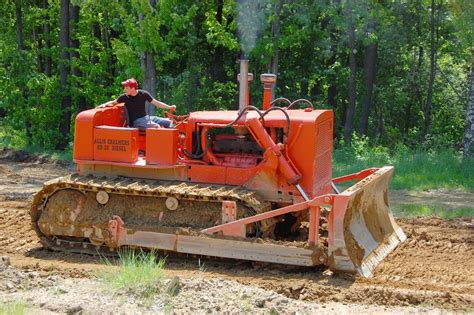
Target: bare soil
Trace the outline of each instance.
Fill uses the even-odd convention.
[[[315,310],[342,312],[347,305],[359,305],[351,311],[387,312],[394,311],[422,312],[427,311],[474,311],[474,218],[462,218],[447,220],[435,217],[419,217],[415,218],[396,218],[409,238],[383,261],[376,269],[373,278],[367,279],[348,274],[335,274],[323,269],[292,267],[230,260],[171,255],[167,259],[166,270],[167,278],[177,276],[188,281],[188,286],[195,289],[197,279],[201,279],[206,292],[226,286],[238,283],[240,290],[262,290],[288,298],[286,303],[304,302],[303,310],[311,305],[325,308],[309,308]],[[58,253],[43,249],[30,225],[29,208],[33,194],[40,189],[44,181],[70,173],[74,167],[46,160],[20,155],[21,159],[3,150],[0,154],[0,256],[8,256],[13,269],[18,273],[25,272],[34,273],[29,282],[44,281],[54,276],[78,283],[82,281],[93,281],[95,272],[107,268],[98,257],[85,255]],[[18,292],[23,292],[25,297],[30,290],[11,286],[6,271],[0,268],[0,305],[18,297]],[[473,194],[462,192],[462,196],[454,206],[472,207]],[[426,204],[431,205],[437,194],[429,193],[428,197],[416,196],[421,200],[426,197]],[[192,308],[176,305],[175,312],[193,312]],[[285,314],[293,308],[281,307],[274,310]],[[394,198],[403,198],[404,193],[391,194],[390,201]],[[408,203],[407,200],[396,199],[395,203]],[[205,272],[198,267],[198,258],[200,265],[205,264]],[[216,313],[220,311],[211,307],[206,309]],[[181,295],[183,299],[188,296],[185,289]],[[253,299],[253,307],[262,303]],[[83,282],[90,292],[91,284]],[[33,303],[34,307],[42,309],[42,305]],[[200,301],[193,301],[194,308]],[[202,303],[210,303],[209,297]]]

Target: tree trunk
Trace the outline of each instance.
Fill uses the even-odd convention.
[[[157,97],[156,96],[157,87],[156,89],[157,81],[156,83],[157,78],[155,62],[154,53],[150,51],[145,51],[141,57],[141,65],[144,72],[144,76],[143,89],[148,91],[153,97]],[[153,105],[147,102],[147,113],[151,115],[156,115],[156,107]]]
[[[464,157],[472,157],[474,152],[474,92],[474,52],[473,50],[472,55],[471,69],[469,79],[469,89],[468,102],[466,112],[466,122],[464,138],[463,142],[464,152]]]
[[[271,60],[269,67],[269,72],[273,74],[278,75],[279,58],[279,49],[280,27],[280,19],[281,11],[284,1],[285,0],[276,0],[275,7],[275,18],[272,25],[272,40],[274,44],[273,54]],[[275,99],[275,93],[276,83],[272,88],[272,99]]]
[[[44,59],[44,72],[49,78],[52,74],[52,64],[51,49],[50,30],[49,19],[45,17],[43,24],[43,31],[45,44]],[[43,3],[43,9],[46,15],[49,9],[48,6],[48,0],[44,0]]]
[[[78,37],[79,32],[78,27],[80,12],[80,7],[77,5],[71,5],[70,10],[71,26],[71,37],[70,41],[71,51],[71,60],[73,61],[72,74],[75,78],[74,82],[75,84],[75,91],[74,95],[77,102],[77,111],[80,112],[88,109],[87,106],[85,97],[82,91],[82,75],[81,71],[79,67],[80,61],[79,49],[80,43]]]
[[[430,72],[426,103],[424,113],[424,134],[425,139],[429,132],[431,120],[430,121],[432,102],[433,90],[433,86],[436,73],[436,53],[435,30],[435,26],[436,22],[435,17],[435,0],[431,0],[431,9],[430,32]]]
[[[223,82],[227,81],[224,65],[224,56],[225,50],[222,45],[218,45],[215,49],[213,56],[213,60],[211,66],[211,73],[213,81]],[[223,10],[224,0],[217,0],[216,19],[218,23],[222,26],[223,16]]]
[[[328,103],[330,107],[334,109],[337,108],[337,103],[336,99],[337,95],[337,88],[335,85],[331,84],[328,88]]]
[[[377,98],[377,94],[375,93],[374,93],[374,103],[373,101],[376,113],[376,131],[377,135],[381,138],[383,138],[384,131],[383,118],[383,109],[380,103],[377,103],[376,96]]]
[[[405,134],[408,134],[409,130],[413,125],[413,120],[414,112],[423,111],[423,96],[420,87],[418,78],[422,68],[424,51],[423,46],[419,45],[414,52],[414,62],[416,62],[412,69],[411,79],[412,81],[412,91],[411,102],[406,102],[404,111],[405,115],[404,124],[404,128]],[[418,109],[414,111],[412,109],[414,104],[417,104]]]
[[[103,39],[107,54],[106,53],[107,59],[107,69],[108,69],[107,73],[106,80],[109,85],[113,85],[114,83],[114,78],[115,74],[114,72],[113,55],[111,45],[111,34],[109,24],[109,13],[106,9],[103,13],[104,19],[104,28],[102,33]]]
[[[15,0],[16,21],[16,28],[17,36],[18,50],[22,56],[24,50],[23,29],[23,22],[22,15],[21,0]]]
[[[340,122],[338,126],[337,125],[337,130],[335,127],[335,132],[340,139],[340,135],[342,132],[342,136],[343,135],[346,118],[347,110],[347,100],[346,98],[342,98],[340,101],[340,113],[339,120]]]
[[[371,41],[366,50],[366,54],[364,60],[364,76],[365,94],[363,104],[363,109],[361,121],[360,130],[362,134],[367,135],[368,131],[368,126],[370,111],[372,104],[373,88],[375,80],[376,73],[377,51],[377,43],[372,41]],[[369,34],[375,31],[375,24],[373,18],[370,18],[368,25],[368,32]]]
[[[42,56],[42,52],[43,48],[42,45],[42,41],[40,37],[40,31],[41,31],[38,27],[34,26],[32,29],[33,33],[33,39],[35,50],[36,60],[38,72],[44,73],[44,64]]]
[[[145,47],[145,51],[141,55],[141,67],[143,71],[144,75],[144,80],[142,85],[143,89],[148,91],[153,97],[156,97],[157,85],[157,79],[156,68],[155,63],[154,52]],[[147,102],[147,113],[150,115],[156,115],[156,107],[153,105]],[[143,14],[139,13],[138,16],[140,23],[140,30],[143,35],[143,26],[142,26],[144,18]],[[149,3],[153,10],[156,9],[156,0],[150,0]]]
[[[344,139],[346,145],[350,145],[351,141],[356,103],[356,63],[355,52],[356,54],[355,45],[355,32],[353,20],[353,0],[348,0],[346,10],[347,10],[348,28],[349,52],[349,61],[350,73],[348,85],[349,99],[349,105],[346,113],[346,117],[344,131]]]
[[[15,2],[16,24],[18,51],[21,62],[20,63],[20,68],[21,76],[23,76],[25,69],[23,60],[25,56],[24,55],[24,49],[23,26],[23,20],[22,13],[21,0],[16,0]],[[31,128],[31,124],[28,113],[29,111],[28,107],[27,94],[25,90],[25,82],[19,82],[19,85],[23,99],[23,106],[25,107],[23,112],[25,133],[26,141],[28,145],[31,144],[32,137]]]
[[[337,51],[338,31],[335,26],[331,28],[330,33],[331,46],[330,51],[331,49],[331,56],[328,60],[327,66],[328,68],[336,63]],[[331,75],[328,89],[327,94],[328,92],[328,105],[335,110],[337,107],[337,96],[338,92],[336,82],[336,77],[333,75]],[[333,5],[337,14],[340,15],[341,11],[340,0],[334,0]],[[330,5],[330,3],[327,4]]]
[[[423,13],[423,8],[420,0],[417,0],[417,7],[416,11],[417,17],[417,25],[416,27],[419,45],[418,46],[418,63],[415,72],[414,80],[416,97],[418,105],[418,110],[423,112],[423,95],[421,87],[419,81],[419,74],[421,73],[423,64],[424,54],[424,50],[422,38],[423,34],[421,17]]]
[[[70,39],[69,28],[69,10],[70,0],[61,0],[60,5],[60,81],[62,100],[61,104],[62,114],[62,118],[60,122],[59,129],[62,137],[55,147],[58,149],[63,150],[67,148],[69,137],[71,113],[71,99],[68,82],[70,57],[68,52]]]
[[[92,24],[92,30],[91,28],[92,36],[95,37],[100,43],[101,41],[101,29],[100,25],[97,21],[93,21]],[[100,61],[98,55],[99,48],[95,43],[95,41],[93,41],[94,45],[93,45],[91,61],[94,65],[98,64]]]
[[[411,127],[418,125],[416,113],[424,111],[424,106],[422,89],[420,81],[422,70],[424,54],[422,23],[422,16],[424,13],[424,9],[420,0],[416,1],[415,13],[416,17],[415,22],[416,36],[413,42],[414,49],[413,54],[413,66],[411,72],[411,90],[410,101],[406,102],[404,106],[404,113],[405,117],[403,120],[405,135],[408,135]]]

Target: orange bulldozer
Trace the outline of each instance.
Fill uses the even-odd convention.
[[[32,224],[44,246],[53,250],[92,253],[114,253],[122,247],[142,248],[191,254],[304,266],[326,265],[333,271],[357,272],[364,277],[371,277],[374,267],[407,237],[395,222],[388,205],[388,187],[393,171],[391,166],[363,170],[357,173],[336,178],[332,177],[333,116],[332,110],[316,110],[309,101],[301,99],[291,102],[286,99],[272,100],[271,91],[276,82],[276,75],[261,74],[264,89],[262,110],[249,104],[249,82],[253,76],[248,71],[248,61],[242,59],[239,77],[239,110],[194,112],[180,117],[168,112],[168,117],[174,121],[173,129],[151,128],[140,130],[129,126],[125,107],[121,104],[111,107],[91,109],[77,114],[75,126],[74,159],[77,166],[76,173],[46,182],[42,190],[35,195],[31,209]],[[336,185],[343,182],[354,184],[340,193]],[[298,103],[304,105],[302,110],[293,107]],[[286,102],[287,107],[277,107],[282,102]]]

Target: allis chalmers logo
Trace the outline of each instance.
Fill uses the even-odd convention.
[[[114,139],[96,138],[94,142],[97,150],[112,151],[116,151],[125,152],[129,150],[130,145],[130,141],[128,140],[118,139]]]

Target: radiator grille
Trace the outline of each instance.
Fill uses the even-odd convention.
[[[332,118],[320,123],[317,128],[316,143],[316,154],[314,162],[314,179],[315,177],[314,186],[314,193],[322,193],[322,191],[332,178],[332,134],[333,136],[332,127]]]

